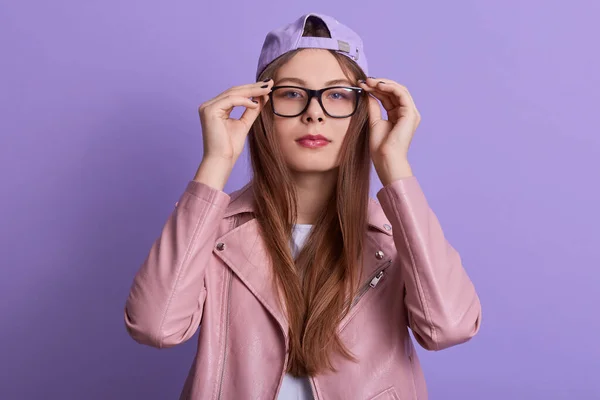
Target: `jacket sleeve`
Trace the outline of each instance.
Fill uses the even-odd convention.
[[[429,205],[416,178],[410,177],[392,182],[380,190],[377,195],[384,212],[392,226],[394,240],[399,260],[405,276],[405,304],[408,311],[408,319],[409,325],[420,345],[428,350],[439,350],[465,342],[478,332],[481,320],[481,305],[474,287],[462,265],[460,255],[447,241],[438,220]]]
[[[137,342],[157,347],[170,347],[183,342],[192,337],[200,324],[206,291],[204,281],[207,259],[210,255],[222,219],[229,201],[229,195],[211,187],[194,181],[190,181],[164,226],[160,235],[153,244],[148,255],[135,276],[125,307],[125,324],[128,332]]]

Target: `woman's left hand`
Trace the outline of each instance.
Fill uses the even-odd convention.
[[[392,80],[379,78],[369,78],[363,82],[359,82],[359,86],[368,92],[370,129],[370,149],[373,163],[381,181],[384,186],[398,179],[412,176],[412,171],[407,157],[410,144],[421,119],[420,115],[412,98],[407,88]],[[380,101],[387,113],[388,119],[383,119],[378,99]]]

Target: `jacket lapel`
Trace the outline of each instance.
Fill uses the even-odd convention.
[[[223,250],[219,251],[215,248],[214,253],[227,264],[236,275],[270,313],[279,324],[287,342],[289,326],[285,310],[282,306],[283,302],[275,288],[272,265],[265,243],[260,234],[257,220],[253,217],[254,207],[254,198],[251,182],[232,194],[230,202],[224,217],[235,217],[239,223],[234,228],[216,240],[224,245]],[[360,281],[362,286],[383,265],[389,262],[394,251],[392,240],[381,241],[374,238],[373,230],[392,236],[390,225],[379,204],[375,200],[370,199],[368,210],[368,216],[369,230],[366,234],[364,245],[364,263]]]
[[[278,299],[279,293],[275,290],[272,263],[267,251],[265,243],[260,234],[257,220],[253,217],[254,207],[254,201],[251,183],[249,183],[241,189],[233,193],[224,217],[235,217],[238,222],[237,226],[216,240],[225,245],[223,251],[214,250],[215,254],[224,261],[235,274],[269,312],[279,324],[287,343],[288,331],[289,327],[285,311],[282,306],[283,302]]]
[[[215,250],[216,255],[221,258],[278,322],[286,339],[288,335],[288,323],[276,291],[274,284],[271,261],[268,255],[265,244],[259,233],[257,220],[253,218],[219,238],[218,242],[225,244],[224,251]]]

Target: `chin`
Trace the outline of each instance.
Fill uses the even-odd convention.
[[[316,163],[318,164],[312,163],[292,163],[288,164],[290,169],[291,170],[296,173],[325,173],[330,172],[337,169],[339,166],[331,163],[323,162],[322,164]]]

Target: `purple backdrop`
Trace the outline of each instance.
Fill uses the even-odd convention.
[[[0,281],[0,399],[177,399],[195,350],[194,340],[174,349],[160,351],[135,344],[125,332],[122,312],[131,279],[203,155],[197,106],[230,86],[252,82],[258,53],[266,31],[312,10],[333,15],[363,35],[373,75],[395,79],[409,87],[423,116],[411,153],[411,163],[451,242],[458,248],[480,295],[485,313],[481,333],[468,344],[437,353],[420,352],[432,399],[600,399],[599,291],[600,113],[598,2],[535,0],[406,2],[372,0],[351,5],[348,1],[265,2],[119,1],[90,2],[59,0],[52,2],[11,0],[0,4],[0,248],[2,257]],[[250,176],[245,155],[225,190],[241,187]],[[372,195],[381,185],[374,179]]]

